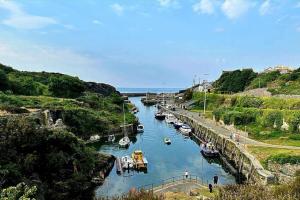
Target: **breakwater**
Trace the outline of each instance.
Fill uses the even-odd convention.
[[[236,172],[235,172],[237,176],[243,176],[246,183],[256,183],[267,184],[275,182],[275,178],[273,174],[269,171],[264,169],[260,163],[254,156],[247,152],[247,150],[238,143],[231,140],[225,136],[209,127],[200,121],[188,116],[179,113],[175,111],[168,111],[175,115],[179,119],[189,124],[193,129],[193,135],[200,140],[208,141],[212,142],[229,164],[235,168]]]

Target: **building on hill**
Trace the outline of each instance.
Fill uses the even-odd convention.
[[[265,72],[263,73],[267,73],[277,71],[281,73],[279,74],[286,74],[291,72],[295,70],[294,69],[290,67],[282,65],[279,65],[274,67],[269,67],[263,71]]]

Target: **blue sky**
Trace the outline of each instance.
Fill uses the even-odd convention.
[[[0,0],[0,62],[14,67],[21,70],[40,71],[51,71],[65,73],[78,76],[84,80],[110,83],[118,87],[185,87],[191,84],[194,76],[203,79],[214,80],[225,70],[248,67],[252,67],[259,72],[267,67],[282,64],[295,67],[300,67],[300,1],[296,0],[151,0],[33,0]]]

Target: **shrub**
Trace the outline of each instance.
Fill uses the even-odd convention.
[[[267,113],[265,117],[264,118],[264,125],[267,127],[273,127],[275,123],[277,129],[280,129],[281,125],[282,127],[283,121],[283,116],[282,112],[278,111],[273,111],[268,113]]]
[[[290,128],[293,133],[299,132],[300,118],[300,113],[295,113],[290,121]]]
[[[250,108],[248,107],[260,108],[262,106],[263,102],[263,100],[259,98],[250,96],[243,96],[238,99],[238,105],[236,106],[242,107],[246,107]]]
[[[272,161],[280,164],[284,164],[288,163],[293,164],[299,164],[300,162],[300,154],[299,156],[295,155],[279,154],[278,155],[274,155],[269,157],[267,160],[268,161]]]

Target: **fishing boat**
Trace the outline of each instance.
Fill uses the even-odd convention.
[[[168,137],[164,138],[164,143],[170,145],[171,143],[171,142],[170,138],[166,138]]]
[[[132,153],[132,159],[134,163],[134,168],[137,170],[146,170],[147,168],[148,163],[147,159],[143,156],[143,152],[141,150],[137,150]]]
[[[205,143],[201,145],[201,152],[203,155],[203,156],[212,158],[217,157],[219,157],[219,152],[211,142],[207,142],[209,143]]]
[[[185,135],[189,135],[190,134],[192,130],[191,130],[190,126],[186,125],[188,124],[183,124],[179,129],[181,133]]]
[[[132,169],[134,167],[134,163],[133,159],[129,156],[124,156],[122,157],[121,158],[121,164],[123,169]]]
[[[111,134],[113,135],[108,135],[108,142],[114,142],[115,140],[115,135]]]
[[[124,103],[123,106],[123,129],[124,137],[119,140],[119,146],[123,148],[125,148],[129,147],[130,143],[130,140],[126,132],[125,121],[126,121],[125,114]]]
[[[165,117],[165,121],[170,124],[174,124],[175,120],[176,122],[176,117],[172,114],[167,114]]]
[[[161,112],[157,112],[155,115],[155,118],[158,120],[164,120],[165,119],[165,115]]]
[[[140,123],[137,127],[137,132],[139,133],[143,133],[144,131],[144,126],[141,124]]]
[[[184,124],[182,121],[178,120],[176,121],[175,121],[173,125],[175,129],[177,129],[181,128]]]

